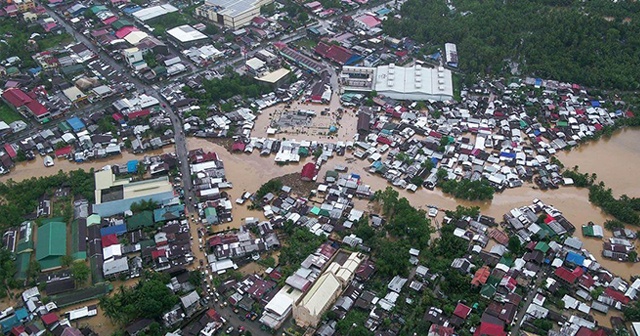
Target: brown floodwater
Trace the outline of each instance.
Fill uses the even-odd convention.
[[[604,181],[607,187],[611,188],[616,197],[625,194],[631,197],[640,197],[640,183],[635,183],[640,165],[640,131],[636,129],[625,128],[616,132],[610,139],[603,138],[596,142],[585,143],[569,152],[562,152],[557,155],[558,159],[567,167],[579,166],[579,170],[584,173],[596,173],[598,180]]]
[[[72,170],[83,169],[87,171],[92,168],[96,169],[100,169],[106,165],[123,164],[130,160],[140,160],[147,156],[153,156],[175,151],[173,146],[167,146],[157,150],[150,151],[140,155],[136,155],[129,152],[123,152],[119,155],[93,161],[78,163],[61,158],[54,159],[55,165],[52,167],[45,167],[43,163],[43,157],[36,155],[35,160],[22,162],[15,165],[11,172],[0,177],[0,182],[5,182],[10,179],[17,182],[34,177],[38,177],[54,175],[60,170],[67,172]]]

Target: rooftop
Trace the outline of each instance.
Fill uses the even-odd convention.
[[[167,30],[168,34],[177,40],[183,43],[191,42],[199,40],[206,39],[207,36],[189,25],[183,25]]]

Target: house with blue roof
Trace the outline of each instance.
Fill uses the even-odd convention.
[[[127,173],[136,173],[137,171],[138,164],[138,160],[131,160],[127,162]]]
[[[102,228],[100,230],[101,237],[112,234],[121,235],[127,232],[127,229],[126,224],[122,224],[118,225],[114,225]]]
[[[576,265],[578,266],[582,266],[584,265],[585,257],[575,252],[569,251],[566,256],[565,261]]]
[[[84,122],[77,117],[73,117],[66,120],[69,125],[70,125],[74,132],[78,132],[84,130],[86,126],[85,126]]]

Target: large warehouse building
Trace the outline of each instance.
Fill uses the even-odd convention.
[[[95,172],[95,203],[93,206],[93,211],[102,217],[106,217],[121,213],[129,209],[132,203],[150,199],[161,204],[173,198],[174,196],[173,187],[166,176],[153,179],[134,182],[130,182],[129,179],[117,179],[111,170],[103,170]]]
[[[253,18],[260,15],[260,8],[273,2],[273,0],[207,0],[204,5],[196,8],[195,14],[233,29],[237,29],[249,24]]]
[[[340,82],[345,91],[351,91],[368,92],[375,91],[379,94],[398,100],[412,100],[416,101],[431,100],[445,101],[453,99],[453,87],[451,71],[442,67],[434,68],[425,68],[420,65],[409,67],[398,67],[393,64],[383,66],[373,67],[364,67],[344,66],[340,78]]]

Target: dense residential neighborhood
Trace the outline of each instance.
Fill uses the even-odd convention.
[[[640,125],[638,99],[628,92],[605,91],[563,79],[542,79],[539,72],[521,75],[517,59],[507,61],[510,72],[465,73],[472,63],[467,40],[433,44],[418,34],[397,37],[402,20],[415,1],[348,0],[338,1],[238,0],[160,1],[0,0],[0,227],[3,236],[0,251],[0,326],[4,335],[322,335],[456,335],[497,336],[539,334],[567,336],[640,335],[640,278],[637,273],[637,227],[640,223],[640,194],[609,188],[611,181],[581,167],[563,164],[563,153],[612,136],[619,129]],[[627,157],[599,158],[631,167],[623,177],[632,186],[636,165]],[[468,10],[458,14],[457,1],[442,1],[452,17],[478,15]]]

